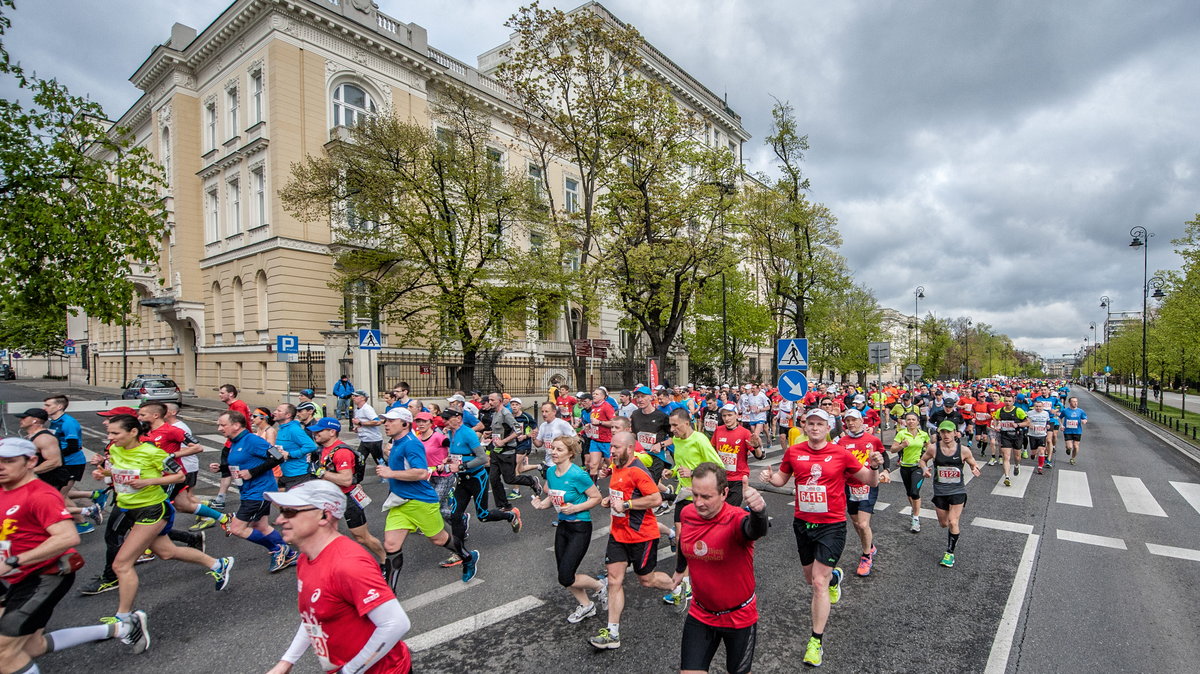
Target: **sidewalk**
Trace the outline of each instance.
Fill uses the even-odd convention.
[[[1126,408],[1117,401],[1109,398],[1102,391],[1088,392],[1096,401],[1107,406],[1108,408],[1134,422],[1151,434],[1177,450],[1186,457],[1200,465],[1200,445],[1194,444],[1187,438],[1161,425],[1146,417]]]

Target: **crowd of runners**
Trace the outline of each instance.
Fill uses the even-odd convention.
[[[365,391],[349,390],[332,415],[306,390],[298,403],[250,409],[230,384],[219,388],[226,407],[215,428],[227,440],[218,460],[200,465],[201,446],[173,403],[152,402],[103,411],[108,445],[85,453],[80,426],[59,394],[19,414],[22,437],[0,440],[0,507],[6,514],[0,534],[0,569],[4,611],[0,618],[0,672],[37,672],[37,656],[87,642],[118,638],[139,654],[150,647],[149,615],[138,608],[138,564],[158,559],[186,562],[211,578],[215,591],[227,590],[236,558],[206,555],[206,530],[214,527],[268,551],[270,574],[296,566],[300,623],[291,645],[270,672],[283,674],[310,648],[327,672],[407,672],[412,663],[403,638],[411,625],[395,594],[405,586],[404,545],[413,533],[446,550],[441,566],[460,569],[463,583],[479,574],[481,553],[470,546],[469,517],[522,530],[522,512],[514,503],[528,494],[533,509],[554,509],[556,578],[577,604],[565,619],[572,624],[605,614],[604,624],[587,641],[597,650],[620,648],[626,570],[683,612],[680,671],[707,671],[720,644],[724,644],[728,672],[751,671],[758,624],[753,548],[770,528],[765,499],[750,483],[788,489],[794,496],[793,529],[805,581],[811,589],[811,631],[802,662],[821,666],[826,625],[845,588],[842,560],[849,520],[861,545],[854,574],[870,576],[877,552],[870,523],[881,485],[892,481],[894,463],[911,507],[911,532],[919,533],[924,482],[932,480],[932,503],[948,541],[938,565],[954,568],[968,475],[980,476],[982,464],[1002,467],[1005,486],[1022,470],[1049,471],[1060,448],[1071,465],[1078,461],[1086,415],[1064,382],[988,380],[910,385],[816,387],[795,403],[760,385],[664,387],[570,393],[553,387],[536,407],[503,393],[459,392],[439,402],[415,400],[404,382],[389,390],[386,409],[376,410]],[[116,611],[101,623],[44,632],[55,606],[69,592],[84,561],[73,546],[102,525],[106,552],[99,575],[78,589],[86,596],[117,592]],[[608,513],[604,574],[579,572],[592,540],[593,522]],[[383,524],[368,522],[365,480],[386,483]],[[203,501],[194,494],[200,470],[221,477],[217,497]],[[675,553],[674,565],[658,570],[658,546],[664,536]],[[761,460],[774,445],[784,450],[778,462]],[[227,493],[237,486],[237,510],[227,511]],[[102,488],[79,489],[86,473]],[[178,513],[195,515],[186,529]],[[344,442],[343,431],[353,431],[358,441]]]

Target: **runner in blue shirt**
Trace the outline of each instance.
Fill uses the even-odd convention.
[[[99,492],[88,492],[72,489],[82,479],[86,465],[86,458],[81,444],[82,434],[81,426],[75,418],[65,412],[69,404],[69,398],[64,395],[54,395],[43,399],[43,407],[49,418],[46,426],[55,436],[59,443],[62,464],[69,476],[69,480],[62,492],[70,499],[85,498],[99,499]],[[95,530],[95,523],[84,520],[83,516],[75,515],[76,531],[81,534],[89,533]]]
[[[1070,458],[1070,464],[1075,465],[1079,451],[1082,437],[1083,426],[1087,423],[1087,415],[1085,411],[1078,407],[1078,398],[1070,397],[1066,408],[1060,411],[1059,415],[1063,423],[1063,435],[1066,452]]]
[[[228,411],[219,415],[217,423],[219,432],[231,442],[228,457],[228,465],[232,478],[241,478],[239,509],[229,524],[221,524],[227,534],[246,539],[271,551],[270,573],[275,573],[294,565],[299,560],[299,551],[286,544],[280,535],[270,524],[270,502],[265,499],[264,493],[279,491],[272,469],[281,463],[282,456],[272,456],[273,449],[266,440],[247,431],[245,417],[237,411]],[[209,469],[215,473],[220,472],[220,463],[212,462]]]
[[[282,476],[279,481],[280,488],[285,490],[312,478],[309,460],[314,452],[318,452],[319,448],[317,444],[296,418],[297,408],[289,403],[280,404],[272,413],[278,425],[277,429],[276,442],[284,454],[285,459],[281,466]]]

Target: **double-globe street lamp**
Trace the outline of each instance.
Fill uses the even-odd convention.
[[[1148,361],[1146,349],[1147,345],[1147,322],[1148,300],[1151,296],[1157,299],[1165,296],[1161,289],[1165,282],[1161,277],[1148,277],[1148,240],[1155,235],[1144,227],[1138,226],[1130,229],[1130,234],[1133,238],[1129,246],[1135,248],[1141,248],[1143,252],[1143,298],[1142,321],[1142,345],[1141,349],[1142,371],[1141,391],[1138,409],[1139,413],[1147,413]],[[1153,295],[1149,290],[1154,287]]]
[[[1105,342],[1106,352],[1105,385],[1106,383],[1105,394],[1109,392],[1110,355],[1110,346],[1109,342],[1111,326],[1110,327],[1111,317],[1111,299],[1105,295],[1100,298],[1101,302],[1100,307],[1106,309],[1106,320],[1104,325],[1106,336]]]
[[[924,291],[924,287],[919,285],[914,291],[914,310],[915,344],[915,365],[920,366],[919,340],[920,332],[919,300],[925,298]]]

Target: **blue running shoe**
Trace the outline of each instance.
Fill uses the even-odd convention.
[[[477,567],[480,556],[479,550],[472,550],[468,559],[463,560],[462,564],[463,568],[462,577],[462,582],[466,583],[473,579],[477,572]]]
[[[91,497],[96,506],[103,510],[106,506],[108,502],[110,492],[107,488],[102,490],[93,490]]]
[[[234,557],[224,557],[218,560],[220,566],[217,570],[208,572],[215,582],[215,590],[218,591],[224,590],[228,585],[231,575],[231,570],[234,565]]]
[[[77,523],[76,526],[77,533],[82,535],[83,534],[91,533],[95,531],[95,524],[91,522],[85,522],[81,523]]]

